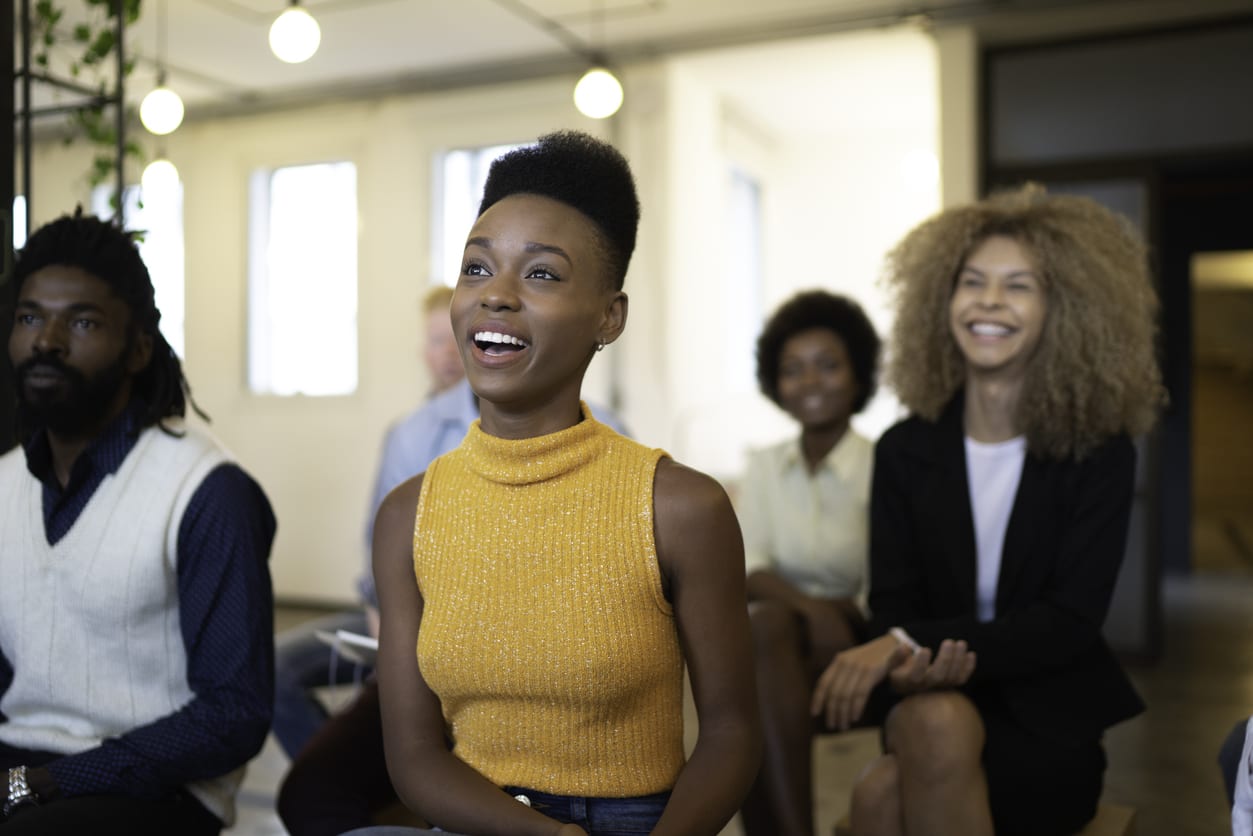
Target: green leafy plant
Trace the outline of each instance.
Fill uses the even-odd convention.
[[[36,0],[32,10],[32,62],[41,72],[50,73],[54,67],[53,54],[64,63],[75,84],[94,93],[93,97],[69,113],[70,130],[63,141],[68,145],[84,138],[95,151],[87,177],[92,189],[110,179],[117,165],[117,121],[108,117],[110,86],[114,81],[110,69],[116,59],[118,15],[128,27],[140,18],[142,0]],[[86,12],[86,22],[76,23],[67,33],[64,26],[66,3],[81,3]],[[125,140],[123,147],[124,156],[142,164],[144,156],[141,146],[135,140]],[[128,77],[134,69],[135,59],[128,55],[122,63],[123,78]],[[121,197],[115,190],[110,199],[111,206],[117,211]],[[133,108],[127,108],[127,119],[133,121]]]

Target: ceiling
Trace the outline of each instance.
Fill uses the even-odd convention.
[[[913,24],[913,29],[971,21],[990,39],[1040,37],[1131,25],[1157,25],[1191,18],[1253,13],[1253,0],[941,0],[529,0],[301,0],[322,26],[322,43],[315,57],[301,65],[285,65],[270,53],[267,42],[269,24],[288,4],[288,0],[143,0],[143,14],[125,35],[137,65],[127,84],[127,99],[135,103],[155,85],[158,63],[165,63],[168,82],[186,101],[189,119],[293,106],[314,101],[387,93],[440,89],[560,74],[578,75],[593,53],[604,53],[611,63],[621,64],[680,54],[701,54],[711,70],[733,78],[743,52],[718,65],[713,49],[762,44],[786,54],[784,39]],[[756,62],[734,82],[746,90],[777,91],[795,87],[795,67],[817,64],[794,60]],[[66,34],[87,6],[86,0],[55,0],[67,13],[58,30]],[[38,107],[75,99],[36,82],[31,101]],[[64,76],[66,53],[53,52],[53,71]],[[847,65],[832,71],[847,73]]]

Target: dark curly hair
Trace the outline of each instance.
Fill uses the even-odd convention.
[[[545,196],[569,205],[589,218],[600,231],[614,290],[621,290],[635,245],[640,215],[640,207],[631,170],[624,156],[611,145],[582,132],[562,131],[544,135],[534,144],[515,149],[494,161],[490,167],[479,209],[479,215],[505,197],[524,193]]]
[[[762,393],[779,405],[778,383],[780,358],[784,344],[792,337],[800,332],[818,328],[830,330],[842,340],[847,350],[859,392],[851,410],[854,414],[862,410],[874,394],[881,342],[872,324],[860,306],[849,298],[822,290],[812,290],[798,293],[782,304],[770,317],[757,341],[757,379]]]
[[[148,366],[136,375],[133,382],[133,396],[142,400],[144,408],[138,423],[140,429],[160,424],[167,433],[176,434],[160,422],[167,418],[184,416],[188,401],[201,417],[206,417],[191,398],[190,387],[183,374],[179,358],[159,330],[160,313],[156,306],[154,291],[149,272],[140,255],[133,233],[124,231],[114,224],[83,213],[80,205],[73,215],[64,215],[35,231],[17,255],[9,291],[10,299],[16,300],[26,279],[39,270],[54,265],[77,267],[107,283],[115,294],[130,310],[132,328],[138,333],[149,335],[153,341],[153,352]],[[33,428],[18,426],[19,437]]]

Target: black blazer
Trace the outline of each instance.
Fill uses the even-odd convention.
[[[944,638],[965,639],[977,655],[977,667],[966,689],[977,702],[991,694],[1024,726],[1046,735],[1081,740],[1098,739],[1105,728],[1140,713],[1145,707],[1100,634],[1124,552],[1134,484],[1135,450],[1127,436],[1111,438],[1081,461],[1043,459],[1028,453],[1006,533],[993,622],[979,623],[976,613],[976,548],[964,453],[963,396],[960,392],[936,423],[912,417],[889,429],[877,443],[871,497],[869,605],[876,634],[899,624],[921,644],[936,649]]]

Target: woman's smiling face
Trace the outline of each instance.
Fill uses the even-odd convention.
[[[533,412],[553,403],[577,405],[583,374],[599,343],[613,341],[621,331],[626,319],[626,296],[610,285],[600,232],[593,222],[579,211],[559,201],[532,194],[514,194],[492,205],[480,216],[469,234],[451,307],[452,324],[471,386],[482,401],[516,412]]]
[[[825,327],[814,327],[795,333],[784,342],[780,352],[777,391],[780,405],[806,430],[821,431],[847,426],[860,387],[856,378],[845,342],[835,331]]]
[[[950,302],[950,329],[967,363],[968,374],[995,373],[1019,377],[1024,373],[1042,335],[1047,311],[1047,296],[1043,281],[1025,248],[1014,238],[995,234],[984,240],[971,251],[959,272]]]

